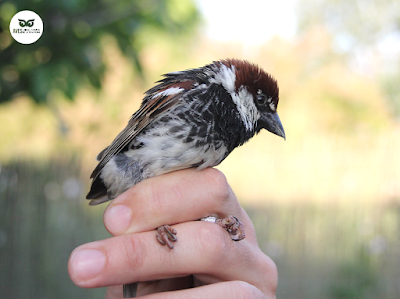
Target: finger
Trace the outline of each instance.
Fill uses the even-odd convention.
[[[112,286],[107,288],[106,292],[105,299],[119,299],[123,298],[123,286],[121,285],[117,285],[119,286]]]
[[[162,247],[157,243],[154,232],[124,235],[83,245],[77,248],[71,255],[69,263],[69,271],[71,279],[78,285],[82,287],[98,287],[124,284],[139,281],[148,281],[187,276],[191,274],[201,273],[200,280],[206,283],[212,283],[227,280],[241,280],[246,281],[260,288],[271,288],[276,281],[276,269],[274,264],[255,246],[246,241],[235,242],[231,240],[228,233],[216,224],[199,221],[179,224],[174,226],[179,232],[180,238],[173,251],[166,247]],[[264,281],[262,277],[268,276],[268,281]]]
[[[199,287],[171,292],[166,292],[148,295],[147,295],[140,298],[147,299],[161,299],[200,298],[232,299],[236,298],[241,299],[245,298],[260,299],[271,299],[275,298],[275,295],[267,296],[254,286],[248,283],[241,281],[229,281],[227,282],[222,282]]]
[[[167,224],[173,224],[195,220],[211,215],[213,215],[223,218],[229,215],[234,215],[240,219],[242,210],[224,175],[218,170],[210,168],[202,171],[198,171],[191,169],[173,172],[165,175],[148,179],[136,185],[112,201],[105,212],[104,217],[104,222],[108,231],[114,235],[119,235],[125,233],[132,233],[155,229],[157,227]]]
[[[143,282],[138,283],[137,296],[142,296],[148,294],[164,292],[179,290],[193,287],[193,276],[191,275],[186,277],[166,279],[153,281]],[[122,284],[117,286],[107,287],[106,297],[104,298],[108,299],[121,298],[123,297],[123,288]]]
[[[186,298],[215,298],[222,299],[227,298],[232,299],[237,298],[244,299],[242,298],[263,299],[275,299],[275,293],[271,292],[268,296],[252,285],[242,281],[230,281],[228,282],[223,282],[199,287],[176,291],[172,292],[173,291],[167,292],[165,291],[161,293],[159,292],[147,295],[143,292],[138,291],[138,295],[145,299],[173,299]],[[105,299],[118,299],[122,298],[122,286],[115,286],[107,288]]]

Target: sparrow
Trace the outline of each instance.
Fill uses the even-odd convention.
[[[148,178],[183,169],[194,167],[199,170],[218,165],[237,147],[242,145],[259,132],[264,129],[285,139],[285,133],[277,112],[279,97],[279,88],[276,80],[258,66],[247,61],[235,59],[224,59],[198,68],[168,73],[152,88],[146,92],[139,110],[132,115],[127,125],[110,144],[97,156],[98,164],[91,175],[92,181],[91,189],[85,198],[90,200],[89,205],[96,205],[113,199],[138,183]],[[236,217],[230,216],[223,220],[210,220],[225,228],[232,236],[232,240],[240,240],[244,238],[243,226]],[[167,225],[157,229],[157,240],[172,249],[176,238],[176,230]]]

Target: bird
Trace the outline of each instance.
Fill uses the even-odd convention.
[[[228,58],[212,62],[202,67],[167,73],[155,86],[146,91],[140,107],[131,117],[127,125],[117,136],[97,157],[98,163],[91,175],[92,182],[90,190],[86,197],[90,201],[89,205],[97,205],[115,198],[143,180],[182,169],[193,168],[200,170],[218,165],[236,148],[244,144],[263,129],[285,139],[285,132],[277,112],[279,97],[279,88],[276,79],[257,65],[245,60]],[[240,222],[235,216],[228,219],[211,221],[221,225],[233,236],[232,240],[241,240],[244,236]],[[166,225],[157,229],[157,239],[160,244],[173,248],[172,242],[176,242],[176,230]]]

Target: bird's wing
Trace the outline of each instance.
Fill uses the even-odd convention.
[[[91,174],[91,178],[96,178],[104,167],[111,159],[114,156],[121,152],[140,132],[154,120],[154,118],[167,111],[180,102],[182,98],[182,93],[191,88],[193,82],[186,81],[184,82],[172,82],[160,81],[163,82],[147,92],[142,104],[138,111],[133,114],[127,125],[118,135],[109,146],[102,151],[98,156],[99,163]]]

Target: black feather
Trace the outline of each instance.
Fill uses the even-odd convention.
[[[100,177],[96,177],[93,181],[89,192],[86,197],[86,199],[94,199],[99,198],[105,196],[107,196],[107,189],[104,183]]]

